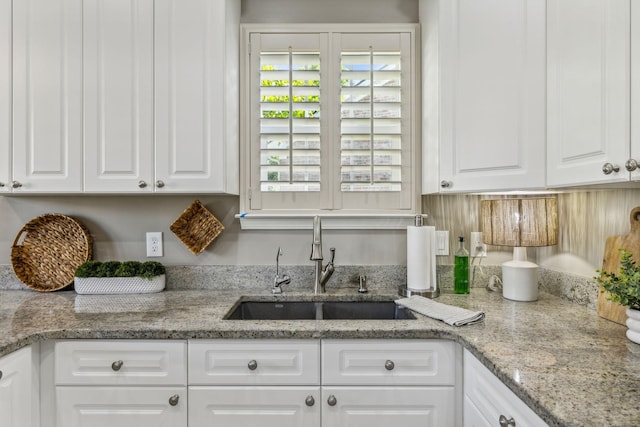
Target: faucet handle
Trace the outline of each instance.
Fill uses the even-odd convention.
[[[329,262],[331,264],[335,263],[334,262],[335,257],[335,253],[336,249],[333,247],[331,248],[330,249],[331,254],[331,258]]]

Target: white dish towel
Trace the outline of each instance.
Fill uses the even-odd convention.
[[[460,326],[477,323],[483,321],[485,316],[484,312],[468,310],[463,308],[452,306],[434,301],[424,297],[415,295],[408,298],[396,300],[396,304],[401,305],[424,315],[444,322],[453,326]]]

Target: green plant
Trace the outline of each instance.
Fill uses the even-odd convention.
[[[144,262],[134,261],[123,261],[125,262],[113,261],[104,262],[96,261],[87,261],[79,266],[76,270],[75,277],[82,278],[97,277],[95,278],[116,277],[139,277],[149,279],[166,273],[165,267],[161,263],[153,261]]]
[[[150,279],[155,276],[165,274],[166,271],[165,267],[161,263],[153,261],[148,261],[141,264],[140,269],[138,276]]]
[[[115,272],[114,275],[117,277],[134,277],[139,275],[141,264],[141,262],[137,261],[126,261],[122,262]]]
[[[620,248],[621,258],[620,268],[618,273],[596,270],[601,275],[594,278],[600,284],[601,284],[604,290],[610,293],[608,299],[619,303],[624,306],[628,306],[633,309],[640,310],[640,269],[632,258],[632,254]]]
[[[97,277],[116,277],[116,272],[119,267],[121,263],[118,261],[107,261],[98,266],[97,271]]]
[[[96,277],[98,267],[103,263],[99,261],[95,261],[91,260],[93,261],[88,261],[82,264],[76,269],[75,273],[75,277],[83,278],[92,277]]]

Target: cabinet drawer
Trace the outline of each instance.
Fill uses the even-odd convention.
[[[480,413],[484,419],[488,420],[489,425],[499,425],[499,419],[502,414],[508,419],[513,418],[518,427],[543,427],[548,425],[525,404],[504,384],[496,377],[470,353],[464,350],[464,374],[465,414],[475,411]],[[479,425],[471,422],[474,420],[465,417],[465,426],[469,427]],[[467,408],[470,403],[476,406]]]
[[[55,381],[57,385],[186,385],[186,342],[176,341],[138,341],[114,340],[112,341],[59,341],[55,343]]]
[[[323,340],[322,345],[322,385],[455,385],[456,345],[449,341],[437,340]]]
[[[187,427],[187,390],[185,386],[179,387],[124,387],[102,386],[89,387],[81,386],[64,386],[56,388],[57,425],[67,427],[106,426],[129,427]]]
[[[319,385],[319,342],[315,340],[209,340],[199,341],[189,341],[189,385]]]

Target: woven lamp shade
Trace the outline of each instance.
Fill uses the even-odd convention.
[[[481,214],[483,241],[486,244],[501,246],[522,247],[535,247],[556,245],[558,238],[557,198],[549,197],[543,198],[491,199],[481,201]]]

